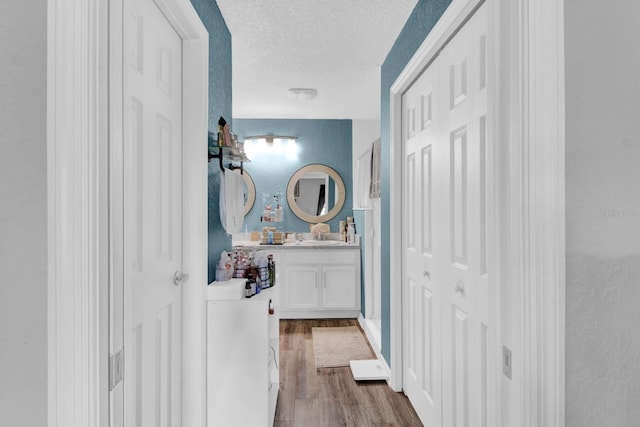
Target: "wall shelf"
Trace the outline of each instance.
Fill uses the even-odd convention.
[[[209,147],[208,154],[208,161],[211,162],[211,159],[216,158],[219,160],[219,164],[220,170],[224,172],[224,164],[225,160],[229,161],[228,169],[232,170],[239,169],[241,170],[241,175],[244,171],[244,163],[250,162],[245,153],[240,151],[238,148],[230,146],[215,146]],[[239,162],[239,166],[235,163]]]

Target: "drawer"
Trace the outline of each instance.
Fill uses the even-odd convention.
[[[357,261],[358,251],[349,249],[328,250],[322,249],[317,249],[308,251],[298,250],[287,252],[285,256],[287,265],[306,264],[318,265],[319,264],[327,264],[354,265]]]

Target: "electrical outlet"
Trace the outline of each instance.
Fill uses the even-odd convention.
[[[510,349],[505,346],[503,346],[503,361],[502,365],[503,369],[503,373],[507,378],[511,379],[512,377],[512,353]]]

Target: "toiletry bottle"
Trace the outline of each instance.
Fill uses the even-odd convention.
[[[226,124],[226,120],[222,117],[220,117],[218,123],[218,130],[219,128],[217,144],[221,147],[225,145],[224,142],[224,127]]]
[[[250,287],[249,292],[250,296],[252,296],[256,294],[256,283],[254,277],[253,272],[249,272],[247,275],[247,283]],[[246,290],[246,285],[245,288]]]
[[[268,267],[269,286],[271,287],[275,285],[275,263],[273,260],[273,255],[271,254],[269,255],[268,256],[268,263],[267,267]]]
[[[252,292],[251,283],[249,279],[247,279],[245,283],[245,287],[244,294],[245,298],[249,298],[252,296]]]
[[[348,223],[347,226],[348,243],[351,244],[355,243],[355,224],[353,223]]]

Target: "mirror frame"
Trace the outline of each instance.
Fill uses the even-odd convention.
[[[256,195],[256,191],[255,184],[252,178],[246,170],[242,170],[239,168],[234,169],[234,173],[237,173],[241,175],[247,187],[247,200],[244,206],[243,214],[245,216],[250,212],[253,207],[255,203]]]
[[[346,196],[346,192],[345,185],[340,175],[332,168],[326,165],[320,164],[309,164],[298,169],[291,177],[287,186],[287,202],[292,212],[300,219],[309,223],[315,223],[324,222],[333,219],[340,211],[344,205]],[[312,215],[304,211],[297,205],[294,194],[295,186],[299,179],[309,172],[320,172],[325,173],[335,181],[337,189],[337,199],[333,208],[327,213],[323,215]]]

